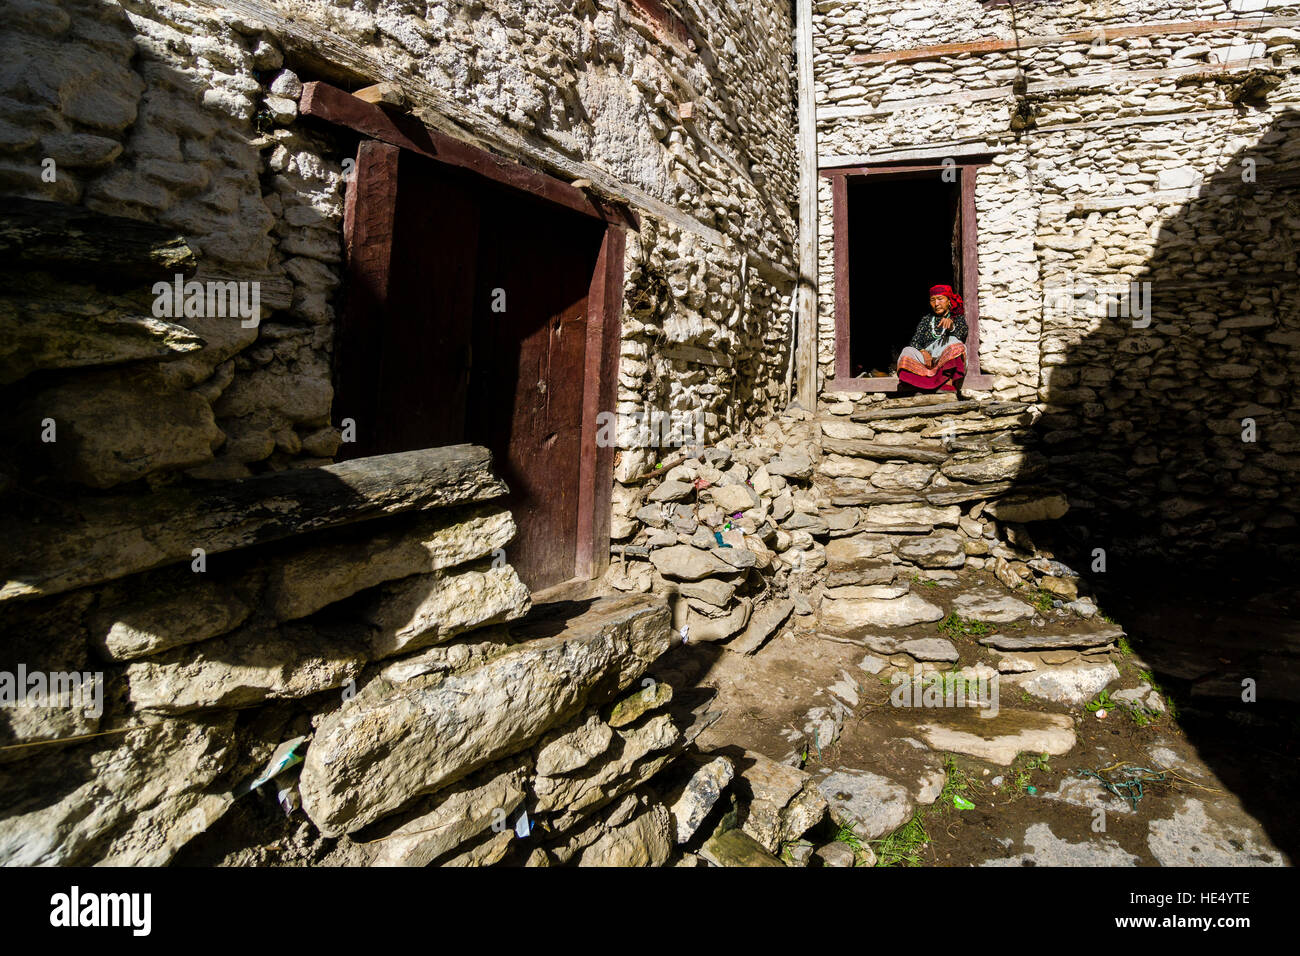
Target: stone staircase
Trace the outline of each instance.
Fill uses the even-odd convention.
[[[1156,717],[1166,709],[1160,694],[1137,680],[1138,666],[1121,644],[1123,630],[1103,617],[1079,574],[1034,546],[1026,524],[1058,518],[1068,506],[1063,493],[1039,482],[1046,459],[1034,449],[1033,410],[1021,404],[922,396],[830,405],[814,415],[794,409],[753,434],[667,462],[629,501],[640,529],[619,545],[607,581],[614,589],[652,591],[669,601],[680,645],[656,664],[652,676],[673,686],[675,704],[715,715],[695,741],[702,784],[687,786],[717,805],[680,850],[683,864],[770,865],[775,857],[792,864],[861,865],[875,858],[868,845],[899,829],[943,793],[957,759],[977,781],[997,781],[989,802],[1016,802],[1026,795],[1014,783],[1025,755],[1068,758],[1088,767],[1113,763],[1118,751],[1106,723],[1083,708],[1108,687],[1118,706]],[[1051,833],[1075,831],[1097,805],[1126,812],[1101,786],[1071,777],[1043,796],[1031,825],[1003,818],[1008,835],[982,850],[995,865],[1044,839],[1065,862],[1093,862],[1079,843],[1057,846]],[[1139,758],[1153,766],[1175,753],[1208,782],[1210,773],[1174,735],[1165,735]],[[1141,840],[1107,847],[1108,859],[1161,861]],[[733,782],[715,793],[705,770],[711,760],[725,760]],[[835,837],[848,829],[862,842],[856,851]],[[1247,816],[1231,817],[1261,847]]]

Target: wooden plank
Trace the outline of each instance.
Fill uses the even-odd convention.
[[[1237,60],[1221,64],[1199,63],[1191,66],[1146,70],[1114,70],[1104,73],[1079,74],[1028,83],[1027,93],[1032,94],[1084,88],[1115,91],[1120,90],[1127,84],[1136,84],[1155,79],[1201,74],[1231,74],[1252,69],[1252,61],[1247,56]],[[1013,97],[1014,89],[1009,84],[984,89],[929,96],[918,96],[887,100],[875,106],[863,105],[821,108],[818,112],[819,119],[828,122],[836,119],[881,117],[905,110],[912,110],[922,106],[956,105],[963,106],[976,102]],[[1297,57],[1284,58],[1277,66],[1288,68],[1300,61]],[[1253,65],[1257,69],[1260,63],[1257,59]]]
[[[1234,31],[1253,32],[1300,24],[1300,17],[1266,17],[1252,20],[1205,20],[1142,24],[1125,27],[1098,27],[1094,29],[1036,36],[944,44],[894,51],[851,55],[844,61],[851,65],[882,63],[911,63],[970,53],[1008,52],[1013,50],[1076,42],[1092,43],[1099,37],[1106,41],[1123,38],[1178,34],[1198,34],[1217,31]]]
[[[837,379],[848,379],[850,375],[850,285],[849,281],[850,259],[848,225],[847,175],[840,174],[832,178],[834,265],[835,336],[835,374]]]
[[[812,0],[796,0],[796,52],[798,63],[798,127],[800,215],[797,250],[799,274],[797,293],[796,340],[792,344],[796,351],[795,376],[797,384],[797,400],[804,409],[815,411],[817,407],[818,383],[817,345],[818,329],[818,273],[817,138],[814,67]]]
[[[203,482],[190,487],[157,490],[147,495],[117,495],[60,501],[48,515],[8,515],[0,520],[0,534],[8,542],[22,542],[22,549],[9,549],[0,560],[0,601],[50,595],[179,562],[190,562],[193,548],[203,548],[213,570],[213,555],[326,528],[389,515],[494,499],[507,493],[506,485],[493,473],[492,455],[486,448],[458,445],[359,459],[318,468],[289,469],[236,480]]]
[[[0,224],[0,262],[5,269],[71,271],[119,286],[155,279],[171,279],[176,273],[192,276],[198,264],[196,255],[183,236],[165,227],[133,219],[102,214],[77,206],[52,201],[6,197]]]
[[[614,411],[616,397],[619,335],[621,330],[626,232],[612,225],[607,230],[601,247],[588,296],[589,316],[584,394],[576,577],[592,579],[603,575],[609,563],[614,447],[597,445],[598,416],[601,411]]]
[[[387,105],[401,108],[408,104],[398,85],[388,82],[381,82],[353,91],[351,95],[368,103],[376,105]]]
[[[677,344],[664,349],[661,354],[667,359],[684,361],[688,363],[708,365],[712,367],[729,368],[733,366],[732,357],[728,354],[698,347],[681,344]]]
[[[388,299],[382,316],[376,316],[369,336],[379,343],[379,363],[375,377],[377,419],[371,429],[381,442],[376,451],[388,452],[463,443],[470,364],[470,341],[475,301],[477,258],[483,187],[457,171],[410,152],[401,155],[399,197],[391,243],[395,251],[388,279]]]
[[[1004,144],[991,144],[981,137],[940,143],[924,147],[912,147],[888,150],[880,150],[874,153],[841,155],[825,154],[819,157],[819,169],[822,176],[830,176],[840,169],[871,169],[873,164],[895,163],[902,164],[913,161],[952,159],[956,160],[979,159],[990,161],[1005,148]]]
[[[381,358],[382,318],[387,314],[398,191],[400,150],[394,145],[364,139],[359,145],[353,174],[344,198],[345,300],[338,325],[334,355],[336,393],[333,408],[336,423],[351,418],[356,425],[356,441],[340,445],[337,457],[341,460],[366,456],[378,449],[378,387]]]
[[[536,195],[602,221],[611,217],[607,208],[571,185],[548,175],[519,165],[430,129],[412,117],[390,113],[326,83],[316,81],[305,84],[299,106],[301,114],[354,130],[365,135],[444,163],[469,170],[501,184]]]
[[[980,376],[979,348],[980,340],[978,327],[979,317],[978,237],[975,195],[978,169],[976,165],[967,164],[961,167],[960,214],[961,226],[962,288],[968,328],[967,347],[967,377]]]

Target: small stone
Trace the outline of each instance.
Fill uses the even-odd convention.
[[[896,648],[919,661],[944,662],[956,663],[959,659],[959,654],[952,642],[941,638],[923,638],[900,642]]]
[[[817,849],[815,855],[821,860],[823,865],[829,867],[853,867],[856,862],[856,855],[853,850],[848,844],[837,841]]]
[[[670,805],[669,811],[675,825],[676,844],[686,843],[694,834],[720,798],[722,792],[734,777],[734,765],[729,759],[720,756],[701,765],[691,777]]]
[[[779,867],[784,865],[763,846],[742,830],[728,830],[709,839],[700,850],[700,855],[713,866],[722,867]]]

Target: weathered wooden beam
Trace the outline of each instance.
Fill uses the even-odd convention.
[[[508,161],[427,127],[415,118],[385,111],[373,102],[369,102],[323,82],[305,83],[299,106],[300,114],[325,121],[456,167],[468,170],[506,186],[528,192],[605,222],[615,217],[609,207],[569,184],[546,174]]]
[[[278,540],[302,533],[408,511],[418,511],[492,499],[507,494],[507,485],[493,474],[491,452],[478,446],[456,445],[358,459],[322,467],[280,471],[243,479],[207,483],[144,495],[89,498],[65,505],[55,515],[6,515],[0,519],[0,537],[5,549],[0,558],[0,601],[50,595],[191,559],[195,548],[209,556]]]
[[[1107,72],[1078,74],[1029,83],[1026,92],[1031,95],[1087,89],[1113,93],[1126,91],[1129,84],[1136,86],[1149,80],[1184,76],[1221,75],[1225,77],[1259,68],[1259,61],[1245,58],[1221,64],[1199,63],[1194,66],[1145,70],[1115,70]],[[823,125],[839,119],[881,117],[926,106],[965,106],[976,102],[1012,98],[1015,90],[1010,84],[940,95],[908,97],[888,100],[876,105],[832,106],[819,109],[818,116]],[[1279,67],[1290,67],[1300,63],[1298,58],[1284,58]]]
[[[353,91],[351,95],[368,103],[376,105],[387,105],[400,108],[407,105],[407,99],[396,84],[387,82],[382,82]]]
[[[937,59],[967,53],[1007,52],[1021,49],[1075,42],[1092,43],[1100,39],[1104,42],[1114,39],[1175,34],[1196,34],[1218,31],[1254,32],[1300,24],[1300,17],[1266,17],[1252,20],[1207,20],[1152,23],[1120,27],[1105,27],[1101,25],[1091,29],[1046,35],[943,44],[901,50],[852,55],[845,60],[850,65],[881,63],[900,64]]]
[[[197,266],[197,258],[184,237],[169,229],[137,220],[101,214],[84,208],[54,201],[6,198],[4,214],[0,218],[0,261],[5,269],[75,271],[81,276],[111,281],[115,286],[169,277],[177,273],[191,275]]]
[[[799,276],[797,289],[795,341],[790,344],[795,351],[796,396],[800,407],[816,412],[818,391],[818,237],[819,221],[817,199],[818,175],[817,128],[813,62],[814,56],[812,10],[812,0],[796,0],[796,49],[798,72],[799,217],[797,251]]]
[[[736,253],[735,240],[688,213],[631,184],[619,180],[598,165],[574,158],[538,137],[526,135],[462,103],[452,95],[416,75],[399,73],[382,61],[375,48],[364,47],[302,17],[288,14],[266,0],[189,0],[192,5],[226,21],[232,14],[257,22],[277,36],[290,52],[332,69],[336,73],[398,83],[412,105],[412,113],[428,126],[435,126],[453,136],[468,136],[498,151],[564,175],[570,181],[583,177],[592,183],[592,191],[617,203],[625,203],[705,239],[712,245]],[[751,251],[744,253],[762,274],[780,281],[794,281],[796,275],[785,266]],[[635,211],[629,210],[631,229],[639,229]]]

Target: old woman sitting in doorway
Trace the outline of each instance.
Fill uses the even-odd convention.
[[[949,285],[935,285],[930,290],[930,313],[922,318],[908,347],[903,349],[897,363],[898,381],[925,390],[955,391],[965,372],[967,325],[964,318],[964,303]]]

